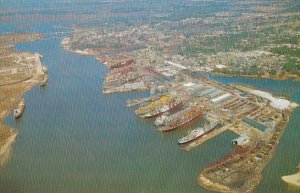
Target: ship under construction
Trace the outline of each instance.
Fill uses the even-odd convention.
[[[167,95],[166,96],[162,96],[161,98],[157,100],[152,102],[149,104],[145,106],[143,106],[139,108],[135,111],[135,114],[140,116],[144,114],[149,113],[152,111],[154,111],[157,106],[161,105],[170,101],[174,97]]]
[[[171,100],[166,103],[164,103],[155,107],[154,109],[147,113],[141,116],[143,118],[151,118],[159,115],[168,111],[168,112],[172,112],[172,111],[181,107],[182,106],[182,102],[180,100],[176,99],[173,99]]]
[[[203,117],[203,107],[201,106],[196,105],[188,108],[190,109],[184,112],[185,113],[180,113],[175,117],[171,120],[169,120],[167,124],[165,126],[157,128],[160,131],[166,132],[171,131],[177,128],[186,126],[190,124],[194,121]]]

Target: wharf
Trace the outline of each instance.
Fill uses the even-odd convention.
[[[226,131],[227,130],[231,127],[232,127],[233,124],[229,124],[229,125],[224,126],[218,129],[214,129],[213,131],[209,133],[204,135],[200,138],[195,141],[192,142],[186,145],[181,146],[181,148],[183,151],[187,151],[187,152],[191,150],[205,142]]]

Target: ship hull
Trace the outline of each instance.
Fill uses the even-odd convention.
[[[190,143],[199,139],[205,135],[213,131],[215,128],[214,128],[210,130],[206,132],[205,132],[202,134],[190,140],[185,141],[183,142],[179,142],[178,140],[178,144],[180,145],[184,145]]]
[[[178,128],[180,128],[188,126],[192,124],[197,120],[201,119],[203,117],[203,113],[199,113],[198,115],[189,120],[188,120],[185,122],[181,124],[171,127],[167,126],[162,128],[161,131],[166,132],[168,132],[174,130]]]
[[[153,118],[157,117],[162,114],[166,112],[171,112],[179,108],[180,108],[182,103],[179,103],[175,105],[174,106],[169,108],[169,109],[162,111],[156,112],[158,113],[150,114],[145,114],[141,117],[144,118]]]

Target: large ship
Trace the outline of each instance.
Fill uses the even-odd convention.
[[[165,112],[174,110],[182,104],[182,102],[180,100],[174,99],[170,101],[165,104],[160,105],[156,107],[156,108],[149,112],[141,116],[141,117],[145,118],[149,118],[157,116]]]
[[[128,99],[126,102],[126,106],[128,107],[132,107],[137,105],[141,105],[139,106],[141,107],[145,106],[154,101],[159,99],[160,97],[156,95],[157,96],[152,96],[144,98],[139,98],[135,99],[131,100],[133,99]]]
[[[19,118],[22,114],[24,110],[25,106],[25,100],[23,99],[21,99],[19,103],[17,108],[15,109],[14,110],[14,117],[15,119]]]
[[[167,122],[166,126],[158,128],[158,130],[165,132],[174,130],[175,129],[179,127],[183,127],[195,120],[203,117],[203,108],[199,106],[193,106],[187,111],[183,113],[179,113],[175,118]]]
[[[162,126],[165,124],[168,118],[168,116],[164,114],[156,118],[156,119],[154,123],[157,127]]]
[[[213,121],[212,123],[204,127],[195,129],[191,131],[188,135],[178,140],[178,143],[181,144],[185,144],[193,141],[199,138],[205,134],[211,131],[216,128],[216,127],[219,123],[219,121]]]
[[[164,114],[156,118],[155,122],[153,123],[158,127],[167,125],[167,123],[171,120],[172,120],[177,117],[181,114],[183,114],[189,111],[190,111],[190,107],[187,107],[187,104],[183,104],[183,102],[180,108],[183,110],[180,110],[177,112],[173,114],[171,114],[167,112],[168,113],[162,113]]]
[[[132,63],[133,65],[134,60],[126,60],[128,61],[118,63],[109,67],[111,68],[109,69],[120,68],[131,65]]]
[[[137,109],[135,112],[136,115],[142,115],[150,112],[154,110],[155,110],[156,107],[160,105],[170,101],[172,98],[173,97],[166,95],[168,96],[163,96],[158,100],[154,101],[149,104],[145,106],[143,106]]]

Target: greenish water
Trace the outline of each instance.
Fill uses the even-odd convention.
[[[0,192],[62,193],[70,192],[74,193],[91,192],[117,193],[126,192],[130,193],[153,192],[207,192],[196,185],[196,178],[201,169],[210,162],[220,158],[230,151],[231,147],[230,142],[235,136],[229,132],[209,142],[189,153],[182,152],[177,145],[177,140],[187,131],[181,130],[166,135],[156,131],[153,122],[136,119],[133,109],[125,108],[125,103],[128,98],[134,98],[148,95],[149,92],[106,95],[102,95],[102,79],[108,71],[92,57],[85,57],[66,52],[60,47],[60,39],[51,39],[18,45],[18,50],[37,51],[43,55],[43,63],[48,66],[49,74],[49,81],[48,86],[44,88],[36,87],[24,95],[27,103],[26,110],[21,119],[16,122],[11,116],[7,118],[6,123],[19,129],[19,135],[13,147],[11,159],[1,171],[0,176]]]
[[[200,171],[209,163],[217,160],[231,151],[231,140],[235,138],[234,134],[227,132],[203,144],[190,152],[183,152],[178,148],[177,139],[186,133],[185,129],[165,134],[156,131],[153,122],[135,118],[134,110],[125,107],[126,99],[148,96],[148,92],[141,92],[107,95],[102,95],[102,81],[108,71],[92,57],[81,56],[64,51],[60,46],[61,37],[50,37],[42,41],[21,44],[17,46],[17,50],[24,51],[39,52],[44,56],[42,61],[49,69],[49,85],[43,88],[35,87],[24,95],[26,102],[26,109],[20,120],[16,121],[10,116],[6,119],[5,123],[19,129],[19,135],[13,145],[10,159],[0,171],[0,193],[209,193],[197,185],[196,179]],[[294,173],[296,166],[300,160],[300,128],[299,124],[300,112],[298,108],[292,115],[290,123],[283,136],[274,158],[265,170],[263,181],[257,189],[257,193],[284,193],[289,192],[296,193],[298,190],[291,190],[279,179],[283,175]],[[46,9],[40,16],[34,14],[33,6],[46,7],[52,6],[58,7],[63,4],[53,4],[49,1],[27,0],[29,1],[15,0],[13,4],[2,2],[3,7],[25,9],[23,20],[10,21],[1,23],[0,32],[26,32],[30,31],[46,33],[55,31],[55,26],[66,25],[66,20],[59,20],[43,22],[39,20],[42,15],[51,15],[50,11]],[[225,83],[243,83],[275,93],[288,95],[292,100],[300,103],[300,83],[289,81],[257,80],[241,78],[210,77]],[[73,24],[74,20],[70,19],[69,23]],[[0,14],[4,18],[6,14]]]
[[[26,110],[21,119],[16,122],[11,116],[6,119],[6,123],[19,129],[19,135],[13,147],[10,160],[0,172],[0,193],[11,193],[49,193],[97,193],[153,193],[180,193],[184,192],[195,193],[209,192],[196,185],[196,178],[199,172],[209,163],[217,160],[232,150],[230,141],[237,136],[229,132],[215,138],[190,152],[182,152],[178,147],[176,142],[186,131],[185,129],[165,134],[156,131],[152,122],[135,118],[133,109],[126,108],[125,103],[128,98],[147,96],[149,92],[142,92],[107,95],[102,94],[102,79],[108,71],[92,57],[81,56],[64,51],[60,46],[61,38],[50,38],[42,41],[17,45],[18,50],[38,52],[43,55],[43,63],[48,66],[49,74],[49,85],[44,88],[36,87],[24,95],[27,103]],[[291,121],[284,135],[274,158],[265,171],[265,176],[257,191],[262,193],[269,192],[279,193],[286,192],[293,192],[280,180],[280,176],[295,172],[295,166],[300,160],[300,144],[299,123],[300,111],[296,110],[291,117]],[[257,80],[234,78],[213,77],[212,78],[226,83],[237,82],[249,84],[258,88],[278,93],[288,94],[295,101],[300,102],[300,84],[290,81]]]

